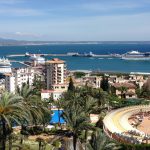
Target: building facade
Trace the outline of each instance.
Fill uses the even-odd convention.
[[[111,84],[111,93],[119,97],[120,98],[130,99],[133,98],[137,98],[136,91],[136,87],[133,83],[129,83],[125,82],[127,83],[115,83]]]
[[[41,98],[43,99],[47,99],[49,97],[53,97],[54,100],[56,100],[60,98],[63,92],[67,91],[67,87],[68,87],[66,83],[66,66],[65,61],[61,60],[57,58],[55,58],[51,60],[46,62],[45,67],[46,89],[47,90],[42,90],[41,93]]]
[[[55,58],[51,60],[46,62],[46,81],[47,89],[50,90],[48,89],[53,89],[57,87],[57,88],[61,89],[59,88],[63,85],[67,85],[65,84],[66,82],[66,66],[65,61],[61,60],[57,58]]]
[[[21,89],[21,88],[24,82],[25,83],[29,83],[27,84],[31,85],[33,84],[34,76],[34,70],[32,68],[28,67],[26,68],[16,68],[12,70],[12,73],[6,74],[5,75],[5,88],[8,92],[15,93],[17,88],[17,87]]]

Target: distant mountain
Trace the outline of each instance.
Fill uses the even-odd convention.
[[[18,40],[10,39],[8,39],[0,38],[0,42],[7,42],[14,41],[14,42]]]
[[[0,46],[14,46],[29,45],[42,45],[57,44],[150,44],[150,41],[28,41],[22,40],[8,39],[0,38]]]

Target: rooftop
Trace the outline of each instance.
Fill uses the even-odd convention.
[[[46,63],[57,64],[65,63],[66,62],[57,58],[53,58],[52,60],[46,61]]]
[[[136,87],[133,83],[129,83],[125,82],[126,83],[113,83],[112,86],[116,88],[124,87],[129,88],[136,88]]]

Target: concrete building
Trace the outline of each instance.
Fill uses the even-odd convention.
[[[111,84],[111,93],[114,94],[120,98],[128,98],[126,99],[133,98],[137,98],[136,91],[136,86],[132,83],[115,83]]]
[[[94,88],[100,88],[101,84],[102,77],[94,76],[84,76],[86,77],[78,78],[74,78],[74,83],[76,87],[81,87],[87,85]]]
[[[46,90],[42,90],[41,93],[41,98],[43,99],[47,98],[46,99],[50,97],[53,97],[54,100],[56,100],[60,98],[63,92],[67,91],[67,86],[68,88],[66,81],[66,66],[65,61],[61,60],[57,58],[55,58],[51,60],[46,62],[45,67],[46,67],[45,69],[46,85]]]
[[[41,93],[41,98],[44,99],[49,99],[50,97],[55,100],[57,100],[61,98],[62,94],[64,91],[65,90],[42,90]]]
[[[59,88],[59,90],[62,85],[66,85],[66,66],[65,61],[61,60],[57,58],[55,58],[51,60],[46,62],[46,81],[47,89],[54,89],[54,87],[56,87],[60,86]]]
[[[23,83],[29,83],[29,85],[32,85],[33,84],[34,76],[34,70],[32,68],[28,67],[24,68],[16,68],[12,70],[12,73],[6,74],[5,75],[5,88],[8,92],[15,93],[18,86],[19,89],[20,88],[22,87]]]

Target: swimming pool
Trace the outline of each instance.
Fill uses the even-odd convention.
[[[59,116],[58,118],[59,114],[58,111],[59,110],[52,110],[53,112],[52,117],[50,121],[50,125],[51,124],[59,123]],[[64,120],[61,116],[60,118],[60,123],[62,124],[66,122]],[[60,116],[61,115],[63,111],[61,110],[59,112],[60,112]]]

